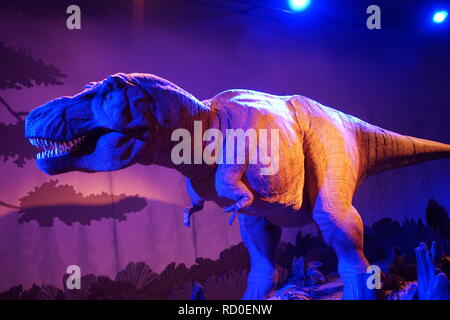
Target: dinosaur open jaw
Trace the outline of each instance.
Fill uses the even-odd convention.
[[[143,140],[143,135],[149,130],[145,128],[141,128],[124,132],[120,132],[103,128],[99,128],[87,133],[66,141],[59,141],[37,137],[28,138],[31,144],[44,150],[37,154],[36,159],[41,162],[45,161],[45,162],[62,158],[72,157],[73,158],[79,158],[95,152],[98,143],[102,137],[108,136],[112,133],[117,133],[132,139]]]
[[[38,160],[51,158],[58,157],[70,154],[75,152],[80,149],[86,140],[88,135],[83,135],[76,138],[66,141],[54,141],[49,139],[39,138],[29,138],[30,143],[35,146],[39,148],[45,149],[41,152],[39,152],[36,156]]]

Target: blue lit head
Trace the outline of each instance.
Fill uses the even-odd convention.
[[[76,170],[89,172],[118,170],[137,163],[141,152],[145,150],[144,146],[148,138],[150,123],[147,119],[148,110],[152,101],[148,94],[132,82],[130,76],[123,74],[116,74],[100,82],[94,82],[87,85],[83,91],[71,97],[62,97],[51,101],[31,111],[26,118],[25,129],[25,134],[32,144],[43,150],[36,155],[36,163],[41,170],[49,174],[57,174]]]
[[[291,10],[297,12],[303,11],[307,9],[311,3],[311,0],[288,0],[288,4]]]
[[[441,23],[445,21],[448,16],[448,12],[445,10],[440,10],[442,11],[435,12],[433,16],[433,22],[436,23]]]

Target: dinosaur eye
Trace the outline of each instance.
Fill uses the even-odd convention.
[[[112,95],[111,94],[107,94],[105,97],[106,100],[111,100],[112,99]]]

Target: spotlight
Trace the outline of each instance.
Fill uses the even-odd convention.
[[[436,12],[435,12],[433,16],[433,22],[436,23],[441,23],[445,21],[448,15],[448,12],[444,10]]]
[[[303,11],[307,9],[311,3],[311,0],[288,0],[288,4],[291,10],[297,12]]]

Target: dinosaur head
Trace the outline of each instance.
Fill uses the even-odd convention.
[[[93,82],[87,85],[82,92],[70,97],[62,97],[51,101],[33,110],[26,118],[25,135],[32,144],[43,149],[36,157],[37,165],[43,171],[49,174],[57,174],[76,170],[87,172],[118,170],[137,163],[150,163],[149,158],[157,156],[148,152],[157,153],[167,138],[166,132],[173,126],[179,126],[181,114],[187,114],[182,110],[197,100],[170,82],[149,74],[115,74],[99,82]]]

